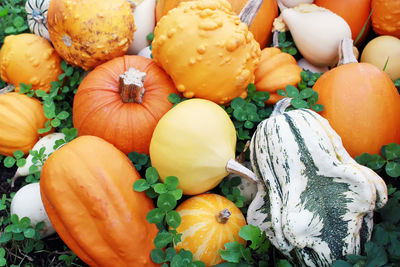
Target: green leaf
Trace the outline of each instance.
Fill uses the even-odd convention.
[[[181,256],[179,255],[175,255],[172,259],[171,264],[170,262],[170,267],[180,267],[185,266],[185,265]]]
[[[168,211],[166,215],[166,221],[169,226],[173,228],[177,228],[181,223],[181,218],[178,212],[174,210],[170,210],[172,211]]]
[[[148,181],[144,179],[140,179],[136,181],[135,182],[133,185],[133,189],[136,191],[141,192],[146,190],[150,188],[150,186],[148,182],[146,182]]]
[[[67,119],[70,115],[67,111],[61,111],[58,115],[57,113],[57,118],[61,120],[63,120]]]
[[[356,162],[360,164],[365,166],[367,165],[370,160],[371,162],[371,155],[367,153],[363,153],[360,155],[355,157]]]
[[[176,254],[176,250],[172,247],[168,247],[165,251],[165,256],[166,254],[165,259],[167,261],[171,261],[172,259]]]
[[[279,95],[282,96],[286,96],[286,92],[284,90],[280,89],[277,91],[278,96]]]
[[[177,200],[176,199],[172,194],[168,193],[162,193],[158,198],[157,202],[157,206],[165,211],[169,211],[174,209],[175,208],[177,204]]]
[[[242,108],[246,105],[246,101],[243,98],[237,97],[235,98],[231,101],[230,106],[234,109],[238,109]]]
[[[193,258],[193,255],[189,250],[181,249],[178,254],[178,255],[182,257],[183,263],[186,267],[188,265],[192,262]]]
[[[393,160],[397,158],[400,158],[400,145],[395,143],[391,143],[385,146],[385,156],[387,160]]]
[[[7,263],[5,258],[0,258],[0,266],[6,266]],[[2,248],[0,248],[0,249],[4,249]]]
[[[13,153],[13,154],[15,158],[15,159],[19,159],[23,157],[24,156],[24,152],[19,150],[18,150]]]
[[[149,223],[153,223],[156,224],[162,222],[165,216],[165,211],[159,208],[156,208],[149,211],[146,217],[146,219]]]
[[[0,258],[3,258],[5,256],[6,252],[4,248],[0,248]]]
[[[16,162],[16,161],[12,156],[8,156],[4,159],[4,163],[3,161],[5,167],[9,168],[13,167]]]
[[[23,20],[25,19],[19,16],[18,16],[14,18],[13,21],[13,25],[17,28],[18,28],[24,25],[25,20]]]
[[[289,261],[285,260],[279,260],[277,264],[277,267],[292,267],[292,265]]]
[[[165,262],[165,255],[164,251],[160,248],[156,248],[151,251],[151,257],[152,261],[158,264]]]
[[[145,176],[148,183],[148,184],[152,185],[156,183],[158,181],[159,177],[159,175],[157,171],[154,167],[150,167],[146,169],[146,171]]]
[[[170,176],[166,177],[164,182],[168,190],[173,190],[177,188],[179,183],[179,181],[177,177],[173,176]]]
[[[291,101],[291,105],[295,108],[298,109],[305,108],[309,108],[309,106],[307,102],[301,99],[297,98],[293,98]]]
[[[332,265],[332,267],[352,267],[353,265],[343,260],[337,260],[339,261],[335,261]]]
[[[168,191],[167,186],[164,184],[162,183],[158,183],[154,185],[153,188],[156,193],[160,194],[167,193]]]
[[[55,119],[51,120],[51,126],[55,128],[61,125],[61,121],[57,118],[53,118]]]
[[[375,267],[384,266],[387,262],[388,260],[387,255],[384,249],[380,246],[372,242],[367,242],[365,245],[365,250],[368,257],[365,267]]]
[[[24,230],[24,236],[27,238],[33,238],[35,235],[35,230],[32,228],[28,228]]]
[[[25,166],[26,162],[26,159],[25,158],[21,158],[17,160],[16,163],[17,167],[21,167]]]
[[[172,237],[171,233],[170,233],[166,231],[162,231],[158,232],[154,240],[154,244],[156,248],[161,248],[165,247],[172,242]]]
[[[226,250],[219,250],[219,252],[221,256],[221,258],[227,261],[228,262],[235,263],[239,263],[241,258],[242,258],[242,250],[244,250],[244,246],[240,243],[236,241],[234,242],[229,242],[224,245],[225,249]]]
[[[176,200],[178,200],[182,198],[183,193],[182,189],[175,189],[175,190],[168,192],[171,194],[175,197]]]
[[[388,175],[394,178],[400,177],[400,163],[390,161],[390,162],[387,163],[385,167],[385,170]]]
[[[286,92],[287,92],[287,96],[290,97],[295,98],[299,96],[299,90],[295,87],[291,85],[287,85],[285,88]]]
[[[175,93],[171,93],[168,97],[168,99],[171,103],[176,104],[180,102],[181,102],[181,97],[179,95]]]
[[[312,96],[313,96],[314,92],[315,92],[314,90],[310,88],[307,88],[301,91],[300,92],[299,97],[302,99],[306,99]]]
[[[0,244],[4,244],[11,240],[12,238],[12,233],[10,232],[3,232],[0,236]]]
[[[321,104],[317,104],[315,105],[314,105],[311,107],[314,111],[319,112],[323,111],[324,110],[324,106]]]
[[[23,229],[27,229],[26,228],[30,227],[30,225],[31,221],[29,217],[25,217],[21,218],[19,222],[18,221],[18,225]]]
[[[250,248],[255,249],[260,246],[263,239],[261,234],[262,234],[261,230],[256,226],[250,225],[246,225],[242,227],[239,232],[239,236],[248,241],[250,241],[252,242],[250,246]]]
[[[147,196],[151,198],[156,198],[158,195],[154,190],[153,188],[149,188],[149,189],[145,191]]]
[[[370,160],[367,164],[367,167],[371,168],[373,170],[378,170],[382,168],[385,165],[386,161],[383,157],[377,154],[372,154]]]

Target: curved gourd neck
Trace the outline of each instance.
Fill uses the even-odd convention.
[[[291,104],[291,102],[292,98],[288,98],[286,97],[277,102],[272,113],[270,117],[274,117],[278,115],[282,115],[285,111]]]

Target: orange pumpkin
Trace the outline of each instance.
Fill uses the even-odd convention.
[[[222,259],[219,254],[219,250],[224,248],[225,243],[230,242],[237,241],[245,245],[247,242],[238,235],[241,227],[247,224],[241,211],[236,207],[234,203],[222,196],[215,194],[210,194],[206,193],[192,197],[186,200],[179,205],[175,210],[181,215],[181,224],[177,229],[178,233],[182,233],[181,241],[174,246],[177,251],[181,249],[190,250],[193,254],[193,260],[199,260],[203,262],[208,266],[212,266],[221,263]]]
[[[277,4],[275,0],[264,0],[264,1],[251,25],[250,24],[249,30],[253,33],[254,37],[259,44],[261,48],[265,47],[271,40],[271,32],[273,21],[277,17],[278,13],[278,8]],[[186,1],[194,1],[192,0],[158,0],[156,6],[156,21],[159,21],[161,17],[167,13],[170,9],[174,8],[179,5],[179,3]],[[233,10],[238,15],[247,2],[247,0],[229,0]]]
[[[82,67],[83,69],[88,70],[113,58],[124,55],[133,41],[133,34],[135,30],[134,20],[130,3],[124,0],[87,0],[83,1],[77,0],[58,0],[50,2],[47,17],[48,27],[50,38],[56,50],[64,60],[73,65]]]
[[[26,155],[35,144],[39,138],[38,130],[44,127],[45,122],[47,121],[41,104],[39,100],[26,96],[26,95],[13,92],[4,94],[0,94],[0,155],[11,156],[15,150],[22,150]]]
[[[344,146],[349,153],[353,157],[362,153],[379,154],[381,147],[392,142],[400,143],[400,96],[395,86],[387,74],[380,69],[373,65],[368,63],[357,63],[355,59],[350,63],[345,59],[344,64],[334,68],[322,75],[313,86],[313,89],[318,92],[319,96],[318,103],[324,105],[325,109],[320,114],[327,119],[332,127],[339,135],[342,139]],[[350,42],[349,46],[344,48],[344,54],[349,55],[352,51]]]
[[[150,257],[151,250],[154,248],[153,241],[158,231],[155,225],[146,222],[146,216],[149,211],[154,208],[151,199],[146,196],[144,192],[140,193],[133,190],[133,183],[141,177],[125,155],[109,143],[97,137],[91,136],[83,136],[75,139],[59,149],[49,156],[42,169],[40,182],[41,196],[45,209],[54,228],[64,242],[78,257],[91,266],[155,266]]]
[[[283,97],[277,94],[278,89],[284,89],[288,85],[296,86],[301,80],[301,76],[300,74],[302,70],[297,64],[295,58],[291,55],[282,51],[278,48],[274,47],[266,47],[261,52],[261,59],[255,71],[255,85],[257,91],[266,91],[270,93],[270,99],[266,102],[269,104],[274,104]]]
[[[399,13],[400,7],[400,0],[372,0],[371,5],[373,9],[372,18],[372,26],[375,32],[380,35],[390,35],[395,37],[400,38],[400,11]]]
[[[314,4],[328,9],[340,16],[348,23],[351,29],[352,35],[352,39],[355,41],[360,33],[366,22],[367,24],[363,34],[356,44],[360,44],[366,37],[370,29],[370,20],[368,19],[371,11],[371,0],[315,0]]]
[[[49,92],[51,88],[51,82],[58,80],[58,76],[63,73],[60,65],[61,59],[49,42],[44,38],[34,34],[26,33],[15,35],[8,35],[4,40],[4,44],[1,49],[0,54],[0,72],[2,80],[15,86],[15,91],[19,91],[20,87],[20,83],[31,84],[33,90],[40,89]]]
[[[74,98],[73,107],[73,123],[79,135],[94,135],[102,138],[113,144],[126,154],[133,151],[148,154],[151,136],[158,121],[173,105],[168,99],[169,94],[177,92],[168,75],[150,59],[138,56],[124,56],[112,60],[97,67],[86,76],[80,85]],[[131,83],[136,79],[138,84]]]

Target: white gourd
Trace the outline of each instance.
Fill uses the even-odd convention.
[[[342,259],[348,254],[358,254],[362,245],[370,239],[373,226],[373,211],[384,206],[387,201],[387,188],[383,179],[370,169],[359,164],[345,151],[340,138],[325,119],[312,110],[301,109],[284,112],[290,104],[290,99],[286,98],[277,103],[271,117],[260,123],[252,138],[250,146],[250,158],[253,170],[262,182],[258,183],[258,193],[247,211],[247,222],[265,231],[272,244],[293,261],[305,266],[330,266],[336,259]]]
[[[290,8],[295,7],[300,4],[310,4],[314,2],[314,0],[277,0],[277,2],[281,9],[281,4],[285,6],[286,7]]]
[[[305,58],[302,58],[297,61],[297,65],[303,69],[304,70],[308,70],[314,73],[323,73],[329,70],[330,69],[326,66],[317,66],[313,65],[306,60]]]
[[[141,56],[152,59],[152,50],[151,52],[150,46],[146,46],[146,47],[140,50],[137,55],[140,56]]]
[[[25,9],[27,14],[27,19],[29,27],[31,32],[45,38],[50,41],[50,39],[47,24],[47,12],[49,7],[50,1],[51,0],[27,0],[25,5]]]

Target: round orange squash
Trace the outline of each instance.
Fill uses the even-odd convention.
[[[272,33],[271,31],[273,24],[274,19],[278,16],[278,8],[277,4],[275,0],[264,0],[256,16],[248,29],[253,33],[255,39],[260,45],[261,48],[265,47],[271,40]],[[158,0],[156,6],[156,21],[158,22],[162,16],[166,14],[170,9],[174,8],[179,5],[179,3],[186,1],[194,1],[192,0]],[[247,2],[247,0],[229,0],[233,10],[238,15]]]
[[[328,9],[340,16],[348,23],[351,29],[352,35],[352,39],[355,41],[363,28],[365,23],[367,23],[363,34],[356,44],[360,44],[366,37],[370,29],[370,20],[368,19],[371,11],[371,0],[350,0],[352,1],[344,0],[315,0],[314,4]]]
[[[47,121],[41,104],[39,100],[26,96],[26,95],[14,92],[4,94],[0,94],[0,155],[11,156],[15,150],[22,150],[26,155],[35,144],[39,138],[38,130],[44,127],[45,122]]]
[[[168,99],[169,94],[177,92],[169,76],[150,59],[134,55],[116,58],[97,67],[86,76],[80,85],[74,98],[73,107],[73,123],[79,135],[94,135],[102,138],[113,144],[126,154],[133,151],[148,154],[152,134],[159,119],[173,106]]]
[[[4,40],[4,44],[1,49],[0,54],[0,72],[2,80],[15,86],[15,91],[19,91],[20,87],[20,83],[31,84],[33,90],[40,89],[49,92],[51,88],[51,82],[58,80],[58,76],[63,73],[60,65],[61,59],[48,40],[35,34],[27,33],[22,34],[14,35],[8,35]]]
[[[45,209],[54,228],[64,242],[78,257],[91,266],[155,266],[150,257],[151,250],[154,248],[153,241],[158,231],[155,225],[146,222],[146,216],[149,211],[154,208],[151,199],[146,196],[144,192],[139,193],[133,190],[133,183],[141,177],[125,155],[109,143],[97,137],[91,136],[83,136],[75,139],[59,149],[49,156],[42,169],[40,182],[41,196]]]
[[[267,104],[274,104],[283,97],[277,94],[278,89],[284,89],[288,85],[296,86],[301,80],[301,76],[300,74],[302,70],[298,65],[294,57],[288,53],[282,52],[279,48],[273,47],[266,47],[261,52],[261,59],[255,71],[255,85],[257,91],[266,91],[271,94]]]
[[[63,59],[72,65],[79,66],[86,70],[90,69],[113,58],[124,55],[133,41],[133,35],[135,28],[133,15],[130,3],[125,0],[87,0],[83,1],[77,0],[58,0],[50,2],[47,17],[48,27],[50,38],[56,50]]]
[[[382,35],[390,35],[395,37],[400,38],[400,11],[399,13],[400,7],[400,0],[372,0],[371,5],[373,11],[371,19],[372,19],[372,25],[373,29],[377,34]]]
[[[193,259],[202,261],[208,266],[212,266],[221,263],[223,260],[219,254],[219,250],[224,248],[225,243],[237,241],[245,245],[246,241],[239,236],[240,228],[246,224],[245,218],[240,210],[236,207],[234,203],[222,196],[215,194],[204,193],[190,198],[181,203],[175,210],[181,215],[181,224],[177,229],[178,233],[182,233],[181,241],[174,246],[177,251],[181,249],[190,250],[193,254]]]
[[[344,146],[351,156],[354,157],[362,153],[379,154],[382,146],[393,142],[400,143],[400,96],[394,84],[387,74],[380,69],[373,65],[368,63],[357,63],[355,59],[350,64],[346,59],[343,65],[338,66],[323,74],[312,87],[319,95],[318,103],[324,105],[325,109],[320,114],[327,119],[334,130],[338,133],[342,140]],[[344,50],[348,56],[352,51],[351,44]]]

